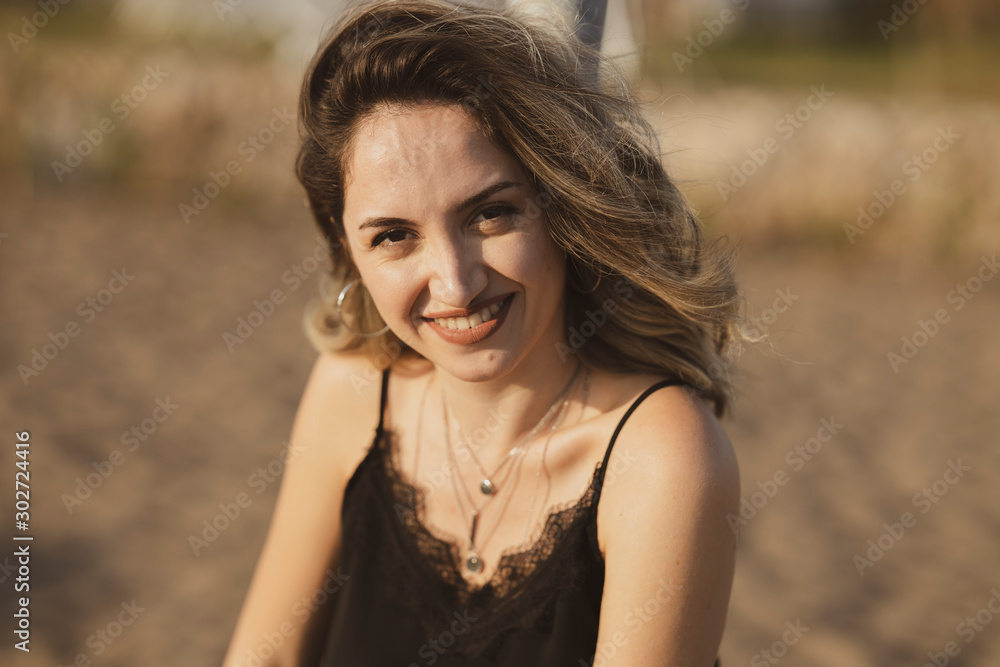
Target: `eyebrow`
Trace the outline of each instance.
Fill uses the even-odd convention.
[[[507,188],[522,185],[518,182],[504,180],[496,183],[465,199],[454,208],[452,212],[458,212],[466,209]],[[403,218],[387,216],[367,218],[358,228],[359,231],[369,228],[381,228],[401,224],[414,224],[413,221],[407,220]]]

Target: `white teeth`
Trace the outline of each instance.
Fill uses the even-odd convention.
[[[501,308],[501,301],[484,308],[480,311],[468,317],[444,318],[438,318],[434,320],[439,326],[450,329],[460,329],[462,330],[476,327],[483,323],[491,320]]]

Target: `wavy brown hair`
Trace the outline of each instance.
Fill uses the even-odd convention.
[[[435,0],[377,0],[356,6],[332,28],[306,73],[298,109],[303,138],[295,168],[312,212],[330,247],[333,268],[325,279],[328,296],[359,275],[344,245],[343,206],[346,168],[358,123],[380,108],[429,102],[462,105],[489,139],[518,159],[538,192],[537,207],[544,210],[552,239],[567,253],[567,336],[571,344],[559,352],[608,371],[655,373],[678,377],[700,391],[721,418],[732,400],[731,346],[743,337],[738,321],[743,304],[735,274],[735,252],[706,241],[702,226],[662,166],[658,137],[645,119],[621,69],[571,35],[568,27],[556,20]],[[340,322],[333,299],[326,296],[306,313],[307,332],[316,349],[334,351],[361,350],[383,367],[392,361],[388,349],[419,356],[390,331],[374,338],[357,337]],[[351,289],[342,309],[354,328],[374,332],[384,325],[365,289]]]

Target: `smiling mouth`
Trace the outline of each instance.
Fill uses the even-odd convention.
[[[487,322],[494,320],[497,314],[512,297],[512,293],[502,300],[484,308],[480,311],[466,317],[432,318],[422,318],[428,322],[433,322],[444,329],[457,330],[463,330],[475,328]]]

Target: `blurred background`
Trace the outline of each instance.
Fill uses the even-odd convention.
[[[604,46],[632,79],[662,142],[665,161],[711,232],[741,246],[740,267],[754,327],[771,341],[733,356],[744,372],[735,412],[724,423],[740,459],[744,496],[738,566],[722,653],[722,665],[1000,665],[1000,457],[998,449],[1000,178],[1000,6],[990,0],[610,0]],[[344,6],[319,0],[261,0],[0,2],[3,39],[0,123],[0,420],[4,429],[3,470],[15,475],[15,431],[31,432],[31,654],[12,648],[16,542],[0,549],[4,628],[0,665],[216,665],[221,662],[271,517],[294,411],[315,356],[302,331],[302,310],[321,291],[322,247],[291,169],[298,135],[293,117],[301,74],[322,30]],[[252,501],[227,521],[218,518],[242,492]],[[0,514],[13,527],[15,509],[8,490]],[[225,525],[208,541],[205,524]]]

